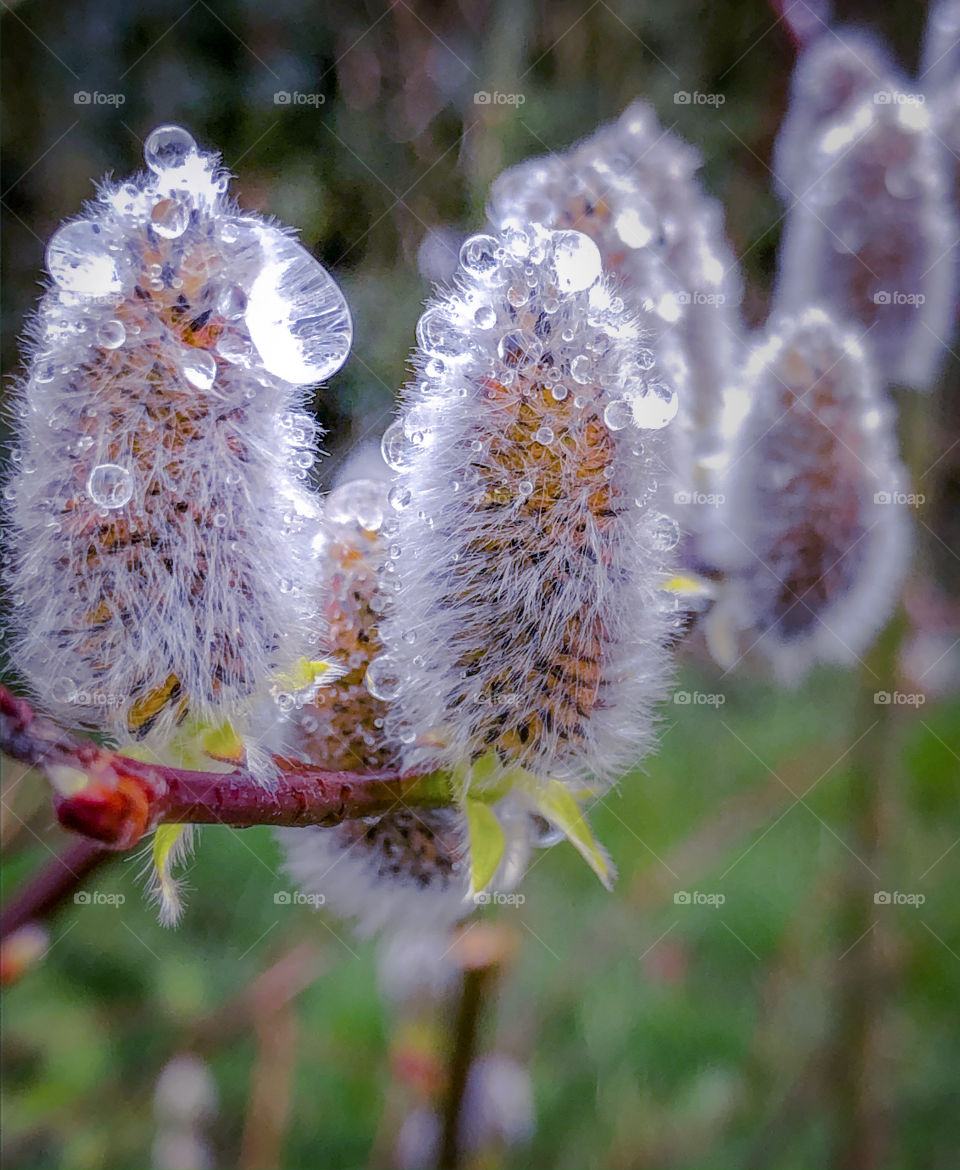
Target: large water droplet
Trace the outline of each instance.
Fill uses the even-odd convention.
[[[613,431],[621,430],[633,421],[633,412],[629,403],[622,398],[609,402],[604,409],[603,416],[606,426]]]
[[[368,532],[378,532],[384,522],[384,484],[375,480],[359,479],[342,484],[329,494],[324,505],[324,517],[334,523],[357,524]]]
[[[338,286],[323,266],[300,244],[276,229],[263,229],[261,241],[266,261],[250,290],[245,318],[247,328],[267,371],[288,382],[301,385],[322,381],[337,371],[346,359],[352,342],[352,322],[346,302]]]
[[[60,287],[67,291],[90,296],[102,296],[120,292],[122,287],[121,275],[115,258],[110,254],[105,236],[99,224],[86,221],[78,221],[61,227],[49,241],[46,251],[46,263],[49,273]]]
[[[496,253],[499,246],[495,238],[484,234],[478,234],[467,239],[460,248],[459,259],[461,265],[469,275],[482,278],[489,277],[495,274],[499,267]]]
[[[602,258],[596,244],[585,234],[575,231],[565,231],[554,234],[554,266],[558,288],[564,292],[575,292],[589,288],[600,277],[602,270]]]
[[[639,427],[646,429],[659,429],[667,425],[677,414],[679,402],[676,392],[669,388],[661,385],[653,385],[646,394],[631,397],[631,403],[634,422]]]
[[[674,519],[665,515],[659,515],[653,519],[650,531],[651,541],[654,548],[660,551],[669,551],[676,547],[680,540],[680,527]]]
[[[488,305],[482,305],[476,309],[474,316],[474,320],[477,327],[483,330],[491,329],[496,323],[497,315],[494,309]]]
[[[592,379],[592,365],[591,360],[586,354],[580,354],[573,358],[570,368],[571,374],[575,381],[579,384],[585,385],[590,383]]]
[[[533,335],[520,331],[514,331],[501,338],[498,344],[498,354],[501,360],[513,367],[519,368],[538,363],[543,353],[543,343]]]
[[[373,697],[382,701],[389,702],[395,699],[400,693],[402,678],[395,662],[388,655],[380,655],[370,662],[365,675],[365,683],[368,690]]]
[[[185,198],[179,195],[171,195],[156,201],[151,210],[151,226],[158,235],[166,239],[174,239],[182,235],[188,226],[190,215],[190,208]]]
[[[197,150],[196,143],[191,135],[183,128],[175,125],[168,124],[155,128],[145,141],[144,152],[145,163],[152,171],[159,174],[168,169],[182,166]]]
[[[95,466],[90,473],[86,485],[87,492],[95,504],[106,509],[116,509],[122,507],[131,499],[133,491],[133,478],[129,470],[121,465],[109,463]]]
[[[185,347],[181,354],[181,371],[188,382],[199,389],[206,390],[211,388],[216,377],[217,369],[216,361],[212,354],[205,350],[189,347]]]

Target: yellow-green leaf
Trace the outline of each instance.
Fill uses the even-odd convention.
[[[502,858],[505,847],[505,837],[498,820],[489,805],[467,798],[465,806],[468,821],[470,844],[473,889],[478,892],[484,889],[492,879]]]
[[[159,915],[162,925],[174,925],[179,918],[183,908],[179,892],[179,883],[173,876],[173,867],[184,860],[192,845],[193,839],[192,826],[181,824],[162,824],[155,830],[152,846],[152,853],[154,869],[150,892],[159,904]]]
[[[564,784],[557,780],[551,780],[545,784],[541,783],[529,793],[536,804],[538,812],[565,834],[568,839],[581,854],[607,889],[611,889],[617,873],[607,853],[596,840],[579,804]]]

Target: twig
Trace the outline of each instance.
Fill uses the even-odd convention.
[[[162,823],[224,824],[239,828],[260,824],[279,826],[336,825],[343,821],[383,813],[399,805],[436,806],[450,802],[447,786],[437,776],[404,774],[387,770],[358,773],[329,770],[274,756],[277,778],[267,785],[242,766],[228,773],[192,771],[136,760],[66,732],[33,711],[29,704],[0,686],[0,751],[45,772],[59,791],[71,780],[81,782],[79,790],[53,798],[60,825],[89,837],[109,849],[129,850],[151,829]]]
[[[85,878],[112,856],[111,852],[91,841],[79,840],[71,843],[63,853],[50,860],[28,884],[13,897],[0,916],[0,938],[4,939],[26,924],[45,919],[67,900]]]

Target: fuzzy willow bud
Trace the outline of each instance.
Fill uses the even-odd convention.
[[[716,531],[719,539],[717,559],[730,576],[726,594],[711,617],[711,644],[728,666],[736,655],[735,632],[746,630],[745,651],[754,648],[769,659],[781,680],[793,684],[817,662],[854,663],[890,615],[908,564],[910,537],[905,507],[904,473],[896,454],[894,420],[863,347],[820,309],[810,309],[796,317],[774,321],[751,351],[743,380],[753,403],[732,451],[725,487],[726,504]]]
[[[674,394],[658,380],[640,323],[602,276],[597,246],[582,233],[531,226],[467,239],[453,284],[430,302],[418,325],[417,377],[403,392],[401,415],[384,437],[384,454],[397,473],[391,497],[397,516],[382,579],[391,607],[379,630],[386,649],[367,671],[368,687],[391,704],[387,727],[408,764],[453,767],[485,755],[537,775],[610,779],[651,745],[654,704],[663,696],[669,621],[660,592],[678,527],[650,505],[660,430],[675,413]]]
[[[46,249],[49,286],[28,329],[28,360],[18,405],[18,442],[10,484],[15,658],[46,708],[68,723],[89,725],[117,737],[164,744],[188,713],[200,720],[238,719],[303,655],[316,656],[317,629],[310,603],[316,560],[311,545],[316,507],[305,484],[317,428],[303,407],[308,388],[335,372],[350,350],[351,324],[345,301],[328,273],[290,234],[231,203],[218,156],[201,152],[185,130],[168,126],[154,130],[145,143],[147,170],[122,183],[106,181],[80,218],[58,229]]]

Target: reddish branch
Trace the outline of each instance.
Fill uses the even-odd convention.
[[[69,768],[87,778],[83,787],[67,795],[57,794],[53,800],[60,824],[117,851],[134,847],[146,833],[161,823],[226,824],[236,828],[262,824],[279,826],[334,825],[343,821],[386,812],[397,805],[433,805],[444,803],[443,793],[427,777],[387,771],[356,772],[330,771],[274,756],[278,778],[266,786],[241,766],[228,773],[189,771],[133,759],[64,731],[32,710],[29,703],[0,686],[0,752],[44,771],[59,790]]]

